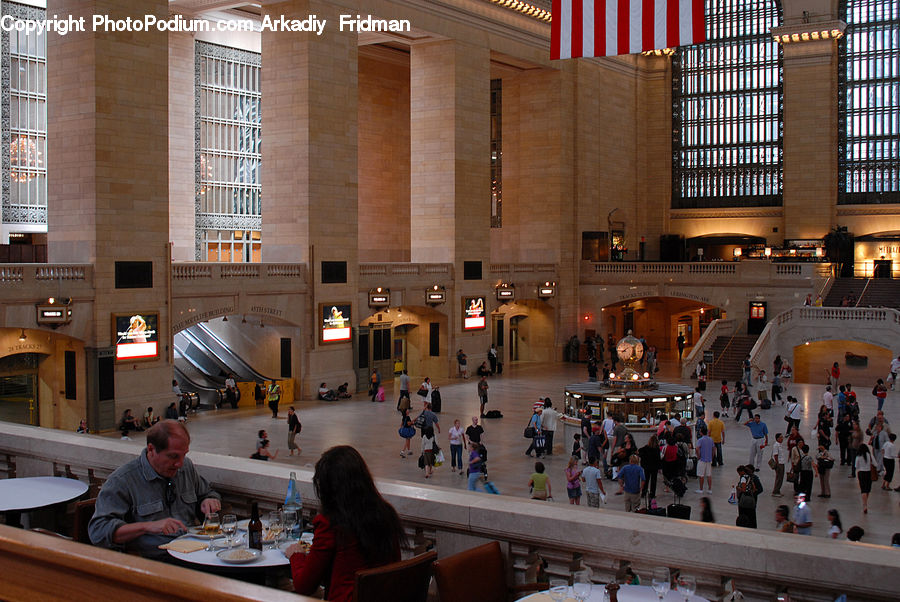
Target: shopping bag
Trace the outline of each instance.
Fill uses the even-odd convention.
[[[731,490],[731,494],[728,500],[729,505],[730,504],[737,504],[737,496],[736,487],[732,486]]]
[[[384,387],[380,386],[378,389],[375,399],[376,401],[380,402],[384,402],[385,400],[385,394]]]
[[[441,450],[439,451],[438,451],[435,457],[435,466],[441,466],[444,462],[445,460],[444,455],[442,450]]]

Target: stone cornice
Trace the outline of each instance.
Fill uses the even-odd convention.
[[[837,206],[837,216],[855,216],[878,215],[900,215],[900,204],[892,204],[888,205],[867,205],[845,206]]]
[[[672,210],[670,213],[670,219],[705,219],[728,218],[778,218],[783,217],[783,210],[780,206],[771,208],[725,208],[703,209],[684,209]]]

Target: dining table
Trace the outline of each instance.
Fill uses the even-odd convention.
[[[651,586],[632,585],[620,585],[617,594],[618,602],[659,602],[659,598]],[[691,595],[685,598],[684,594],[675,590],[669,590],[662,599],[662,602],[684,602],[686,598],[689,602],[708,602],[705,598],[695,595]],[[595,583],[592,588],[591,593],[585,602],[603,602],[609,599],[604,597],[606,590],[605,584]],[[519,599],[519,602],[556,602],[551,596],[548,590],[531,594]],[[575,595],[570,585],[563,602],[576,602]]]
[[[71,501],[80,497],[88,490],[88,484],[78,480],[65,477],[42,476],[44,477],[21,477],[0,480],[0,512],[24,512]]]

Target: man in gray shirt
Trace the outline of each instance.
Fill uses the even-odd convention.
[[[163,420],[147,431],[147,446],[137,458],[120,467],[112,473],[101,489],[97,499],[95,513],[88,526],[89,535],[93,545],[121,548],[127,551],[135,551],[148,558],[167,559],[169,554],[157,548],[186,531],[188,527],[202,520],[206,513],[220,511],[220,497],[198,473],[186,455],[189,451],[190,437],[183,423],[172,420]]]
[[[403,370],[399,378],[399,389],[400,391],[398,399],[398,411],[399,409],[399,402],[404,396],[409,398],[409,390],[410,378],[407,373],[407,370]]]

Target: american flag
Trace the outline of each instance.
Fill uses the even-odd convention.
[[[563,59],[581,57],[599,57],[633,53],[705,42],[704,0],[552,0],[551,40],[551,59]]]

